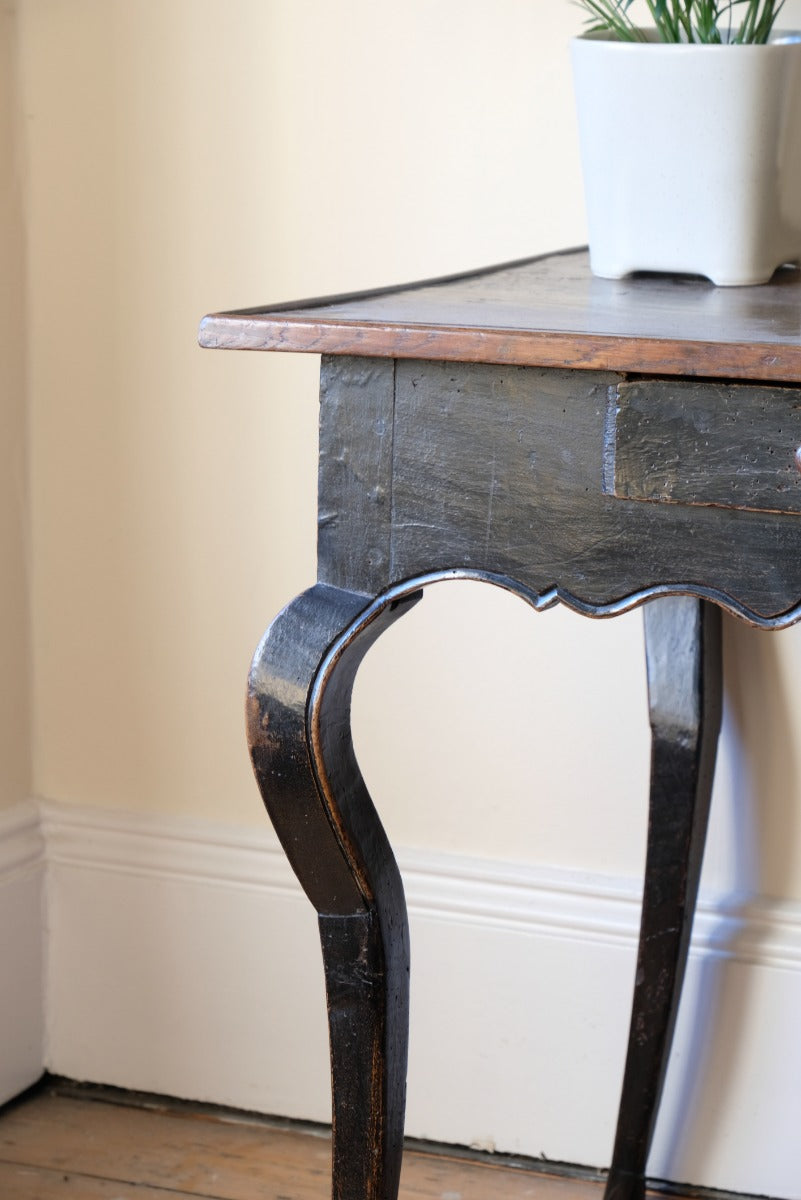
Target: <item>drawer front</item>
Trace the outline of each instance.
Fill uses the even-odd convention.
[[[794,514],[801,515],[801,389],[659,380],[621,383],[611,390],[605,430],[604,492],[624,499]]]

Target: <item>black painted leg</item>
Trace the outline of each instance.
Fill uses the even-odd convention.
[[[350,700],[356,671],[370,643],[420,595],[392,605],[369,607],[369,597],[319,584],[292,603],[272,625],[255,656],[249,682],[248,735],[254,769],[266,807],[297,876],[318,912],[328,1000],[333,1100],[333,1200],[396,1200],[402,1152],[408,1029],[408,935],[402,883],[394,858],[357,766],[350,731]]]
[[[666,1070],[685,969],[704,848],[720,720],[722,686],[720,612],[714,605],[688,597],[665,597],[646,604],[644,612],[652,750],[648,842],[640,935],[630,1032],[616,1137],[605,1200],[639,1200],[645,1189],[645,1170]]]

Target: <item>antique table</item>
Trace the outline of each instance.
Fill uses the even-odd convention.
[[[287,855],[319,917],[328,996],[333,1098],[333,1193],[336,1200],[394,1200],[402,1149],[408,1014],[408,935],[402,885],[394,858],[355,762],[349,720],[353,679],[368,646],[421,596],[426,584],[450,577],[484,580],[520,594],[537,610],[560,602],[588,616],[609,617],[643,603],[652,742],[649,826],[641,929],[628,1051],[607,1195],[622,1200],[641,1196],[687,954],[707,821],[721,703],[720,610],[767,630],[787,627],[801,615],[801,272],[785,267],[766,286],[721,290],[697,278],[642,276],[615,282],[591,277],[585,251],[571,251],[408,287],[206,317],[199,340],[211,348],[321,352],[318,582],[277,617],[256,653],[249,683],[249,743],[259,788]]]

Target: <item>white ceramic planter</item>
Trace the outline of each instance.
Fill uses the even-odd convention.
[[[764,46],[621,43],[589,35],[573,40],[572,52],[592,270],[602,277],[619,278],[638,270],[703,274],[720,286],[766,282],[780,264],[801,260],[801,34],[783,33]]]

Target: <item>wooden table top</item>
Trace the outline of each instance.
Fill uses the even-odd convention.
[[[617,282],[592,276],[586,250],[571,250],[451,277],[399,287],[207,316],[200,325],[200,345],[212,348],[264,350],[572,368],[801,383],[801,271],[793,266],[779,269],[769,284],[721,289],[698,277],[640,274]]]

